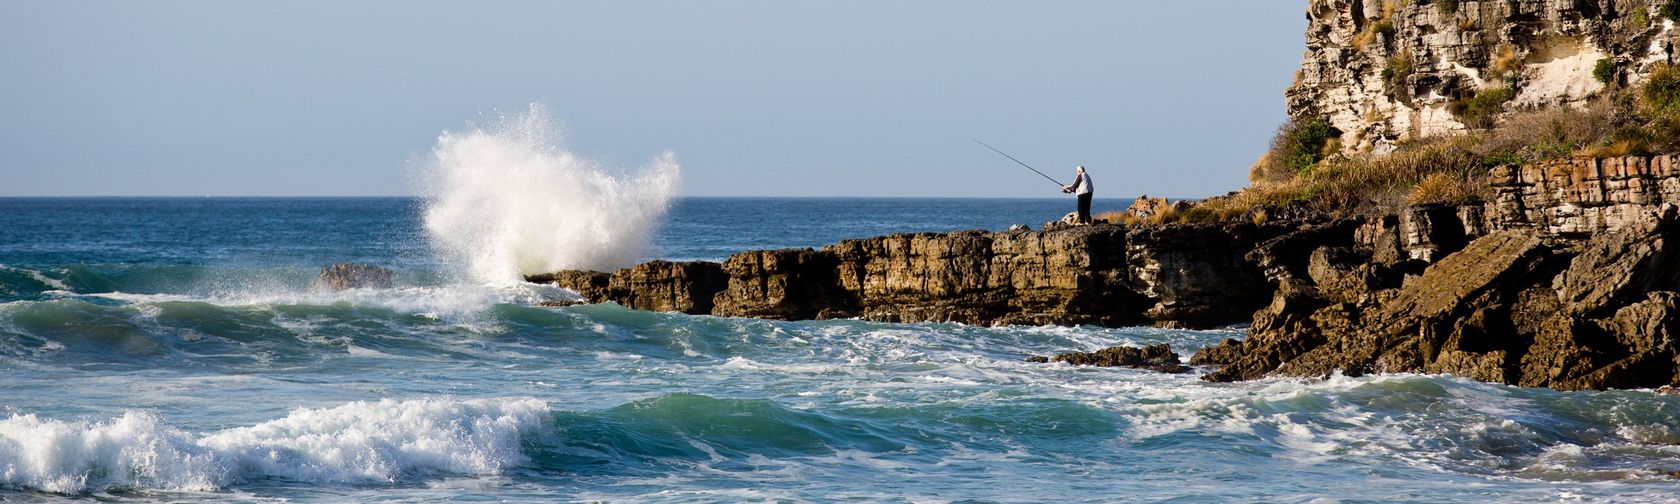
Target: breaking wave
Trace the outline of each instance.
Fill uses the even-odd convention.
[[[676,190],[680,169],[672,153],[666,152],[636,172],[615,171],[562,148],[557,128],[540,105],[533,105],[523,114],[500,117],[495,125],[463,132],[447,132],[440,136],[425,174],[422,191],[426,199],[424,223],[435,248],[476,282],[497,285],[519,282],[524,275],[567,269],[608,270],[629,265],[642,256],[654,229]]]
[[[155,414],[133,411],[103,422],[66,421],[15,414],[0,421],[0,485],[60,493],[127,488],[196,491],[218,490],[239,481],[270,478],[319,483],[388,482],[433,474],[496,474],[529,461],[519,448],[522,438],[535,432],[550,419],[547,404],[534,399],[470,400],[423,399],[402,401],[354,402],[331,408],[295,410],[283,419],[196,436],[166,425]]]

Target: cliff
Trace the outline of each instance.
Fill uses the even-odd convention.
[[[1286,93],[1289,116],[1299,123],[1323,118],[1341,132],[1341,143],[1346,150],[1384,152],[1405,140],[1459,132],[1510,109],[1577,105],[1611,85],[1637,85],[1667,60],[1676,34],[1671,11],[1680,9],[1667,0],[1310,0],[1307,12],[1306,53],[1295,83]]]

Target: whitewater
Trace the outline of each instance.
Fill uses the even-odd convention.
[[[574,154],[539,109],[445,133],[415,177],[427,185],[420,198],[241,199],[147,198],[0,199],[0,499],[212,502],[515,501],[754,502],[859,500],[868,502],[1217,501],[1336,502],[1673,502],[1680,493],[1680,398],[1646,391],[1563,392],[1492,385],[1443,376],[1400,375],[1214,384],[1187,375],[1026,363],[1026,356],[1167,342],[1182,354],[1244,333],[1241,327],[1209,331],[878,323],[852,320],[783,322],[630,311],[614,305],[538,306],[570,293],[517,281],[520,274],[556,267],[614,267],[647,258],[716,260],[745,249],[817,246],[841,239],[894,232],[994,229],[1055,218],[1068,211],[1068,200],[671,198],[682,171],[670,154],[637,166],[611,166]],[[340,261],[374,262],[396,271],[393,288],[324,292],[309,287],[320,267]],[[609,217],[622,209],[634,218],[619,227]]]

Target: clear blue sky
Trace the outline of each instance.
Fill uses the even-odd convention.
[[[539,101],[567,127],[569,149],[609,163],[633,168],[669,149],[684,167],[682,194],[690,196],[1059,196],[1054,186],[970,142],[978,137],[1058,177],[1070,178],[1073,164],[1089,166],[1103,198],[1147,193],[1189,197],[1220,193],[1246,185],[1246,171],[1284,117],[1283,96],[1303,52],[1304,2],[1287,0],[1143,1],[598,1],[592,2],[250,1],[44,2],[0,2],[0,195],[412,195],[410,174],[443,132]]]

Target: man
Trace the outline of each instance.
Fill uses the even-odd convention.
[[[1091,179],[1083,166],[1076,166],[1076,177],[1071,184],[1063,187],[1063,193],[1072,193],[1077,195],[1077,221],[1082,224],[1091,224],[1091,204],[1093,196],[1093,187]]]

